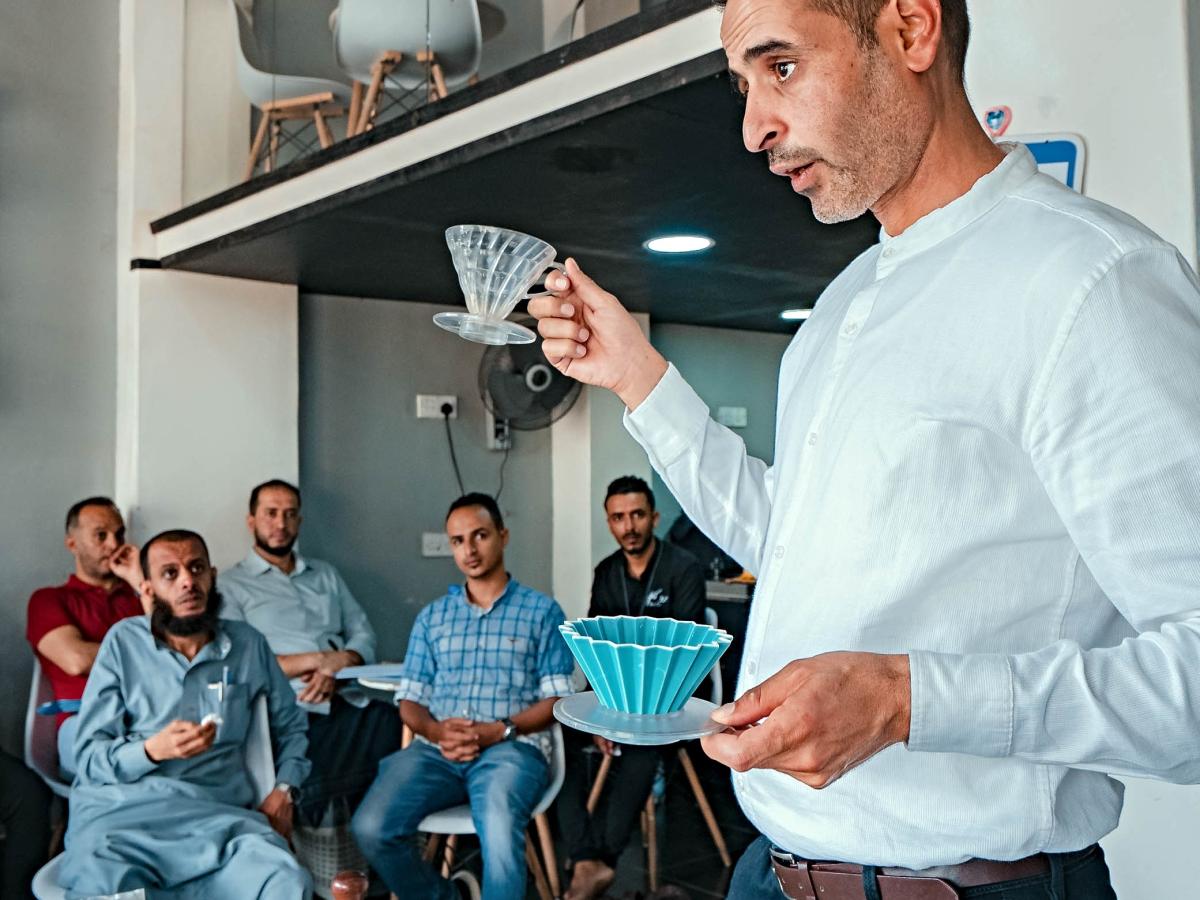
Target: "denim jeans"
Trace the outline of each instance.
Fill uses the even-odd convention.
[[[1102,850],[1096,845],[1074,853],[1050,854],[1051,872],[1045,875],[958,890],[962,900],[1116,900]],[[771,844],[766,837],[761,837],[749,846],[737,864],[726,900],[781,900],[784,896],[774,875],[769,854]]]
[[[469,763],[447,761],[435,746],[416,740],[409,747],[382,759],[377,777],[353,817],[351,829],[360,848],[391,891],[401,898],[448,900],[458,897],[453,887],[421,858],[422,839],[416,827],[427,814],[469,802],[473,822],[480,841],[483,864],[482,893],[489,900],[524,900],[526,888],[525,831],[534,808],[546,787],[549,765],[537,747],[514,740],[493,745]]]

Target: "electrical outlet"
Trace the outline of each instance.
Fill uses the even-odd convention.
[[[444,417],[441,409],[444,403],[451,406],[450,418],[457,418],[457,397],[453,395],[440,395],[418,394],[416,398],[416,415],[418,419],[425,418],[440,419]]]
[[[748,421],[747,407],[719,407],[717,411],[716,420],[718,423],[731,428],[743,428],[747,427]]]
[[[508,420],[494,417],[489,410],[485,410],[485,444],[488,450],[509,450],[512,446],[512,439],[511,428]]]
[[[427,558],[438,557],[449,557],[453,556],[448,537],[444,532],[423,532],[422,537],[422,556]]]

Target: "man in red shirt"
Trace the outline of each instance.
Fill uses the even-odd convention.
[[[121,619],[145,613],[139,594],[142,578],[137,548],[125,542],[125,523],[113,501],[105,497],[91,497],[75,503],[67,513],[65,545],[75,558],[75,571],[63,585],[36,590],[30,599],[27,612],[27,637],[52,685],[56,701],[80,700],[101,641],[109,628]],[[72,748],[76,721],[70,712],[60,712],[58,741],[60,769],[71,778],[74,773]]]

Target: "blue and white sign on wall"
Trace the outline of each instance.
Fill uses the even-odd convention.
[[[1005,140],[1023,143],[1028,147],[1037,162],[1040,171],[1055,178],[1074,190],[1082,193],[1086,151],[1082,137],[1077,134],[1055,134],[1008,136]]]

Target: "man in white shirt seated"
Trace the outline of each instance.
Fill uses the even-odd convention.
[[[375,662],[376,636],[367,618],[337,570],[329,563],[301,555],[295,548],[302,520],[300,489],[285,481],[275,479],[256,486],[251,492],[246,523],[254,544],[245,558],[221,577],[221,589],[225,598],[224,617],[249,622],[266,637],[285,675],[290,676],[301,708],[308,712],[308,756],[313,764],[311,774],[301,786],[297,811],[303,825],[345,825],[375,776],[379,760],[400,748],[401,724],[395,708],[386,703],[368,700],[352,682],[337,682],[336,673],[347,666]]]
[[[219,618],[221,600],[204,540],[196,533],[177,529],[152,537],[142,549],[142,598],[152,613],[118,621],[103,638],[84,692],[75,747],[79,771],[70,796],[70,819],[60,880],[72,899],[143,889],[154,899],[255,898],[259,900],[296,900],[310,896],[311,879],[289,851],[293,788],[308,774],[304,718],[263,637],[251,627]],[[246,756],[257,697],[266,696],[276,780],[275,789],[257,805]]]

